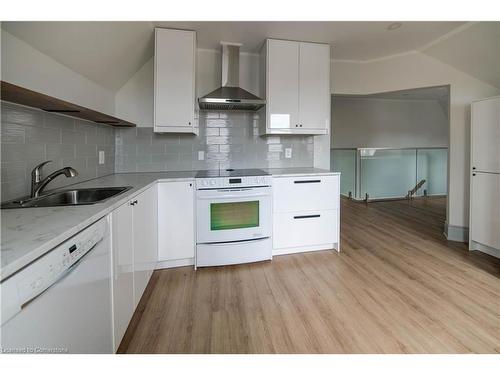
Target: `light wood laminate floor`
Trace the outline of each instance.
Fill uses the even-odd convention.
[[[442,235],[445,215],[445,198],[414,199],[410,206],[406,201],[378,202],[367,205],[342,200],[342,252],[324,251],[274,257],[272,262],[194,270],[190,267],[155,271],[120,347],[119,352],[136,353],[469,353],[500,353],[500,263],[497,259],[477,252],[469,253],[465,244],[446,241]]]

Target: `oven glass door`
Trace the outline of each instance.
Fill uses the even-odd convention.
[[[244,189],[239,189],[202,190],[197,192],[197,243],[205,243],[239,241],[266,237],[270,236],[271,228],[271,196],[269,188]]]
[[[234,229],[251,228],[259,227],[259,208],[260,204],[259,200],[253,200],[251,201],[215,203],[210,203],[210,227],[211,231],[226,230]]]

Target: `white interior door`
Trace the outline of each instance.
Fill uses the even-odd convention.
[[[296,128],[299,120],[298,115],[299,85],[298,71],[299,67],[299,43],[297,42],[278,40],[269,40],[267,55],[268,62],[267,66],[268,88],[267,94],[268,128],[273,129],[281,129]]]
[[[311,43],[300,43],[299,74],[299,115],[300,119],[299,124],[301,128],[329,130],[330,114],[330,45]]]
[[[471,141],[471,156],[472,166],[477,171],[483,171],[500,173],[500,98],[489,99],[473,103],[472,108]]]
[[[500,250],[500,174],[484,173],[475,173],[475,176],[472,176],[472,188],[471,192],[472,196],[471,203],[471,240],[475,241],[487,246]]]

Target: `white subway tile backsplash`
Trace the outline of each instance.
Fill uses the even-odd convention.
[[[309,167],[313,165],[313,136],[258,136],[258,113],[200,112],[198,122],[199,136],[188,134],[155,134],[152,128],[115,128],[60,115],[2,102],[1,144],[2,180],[2,201],[24,196],[29,192],[30,172],[35,165],[46,160],[54,160],[43,169],[46,174],[64,166],[72,166],[78,170],[79,176],[71,179],[59,178],[51,183],[51,187],[59,187],[116,172],[172,171],[229,168]],[[98,164],[98,153],[101,149],[106,154],[104,166]],[[292,158],[286,160],[283,150],[286,146],[293,148]],[[198,160],[198,151],[205,151],[205,160]]]
[[[49,184],[48,189],[69,185],[89,179],[114,173],[115,155],[115,130],[111,127],[60,115],[1,101],[2,122],[1,127],[1,172],[2,181],[1,200],[4,201],[24,196],[29,193],[31,178],[31,170],[38,164],[47,160],[53,160],[43,168],[44,176],[64,166],[72,166],[79,172],[78,176],[70,179],[59,177]],[[97,149],[106,151],[106,164],[98,165]]]
[[[11,123],[2,123],[1,132],[1,143],[24,143],[25,139],[25,127],[19,124]]]
[[[116,172],[195,170],[204,169],[235,168],[299,167],[309,167],[313,165],[313,136],[274,136],[262,137],[258,135],[258,114],[239,112],[232,113],[226,112],[199,112],[199,136],[184,134],[162,134],[154,133],[152,128],[120,129],[116,131],[116,153],[115,168]],[[294,148],[293,158],[284,159],[283,146]],[[205,160],[198,160],[198,151],[205,151]],[[136,149],[131,148],[136,145]]]

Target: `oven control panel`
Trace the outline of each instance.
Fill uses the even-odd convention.
[[[243,187],[247,188],[250,187],[267,186],[271,186],[272,182],[272,177],[268,175],[264,176],[249,176],[227,177],[220,177],[200,178],[196,179],[196,189],[211,189],[230,188],[234,187],[236,188]]]

